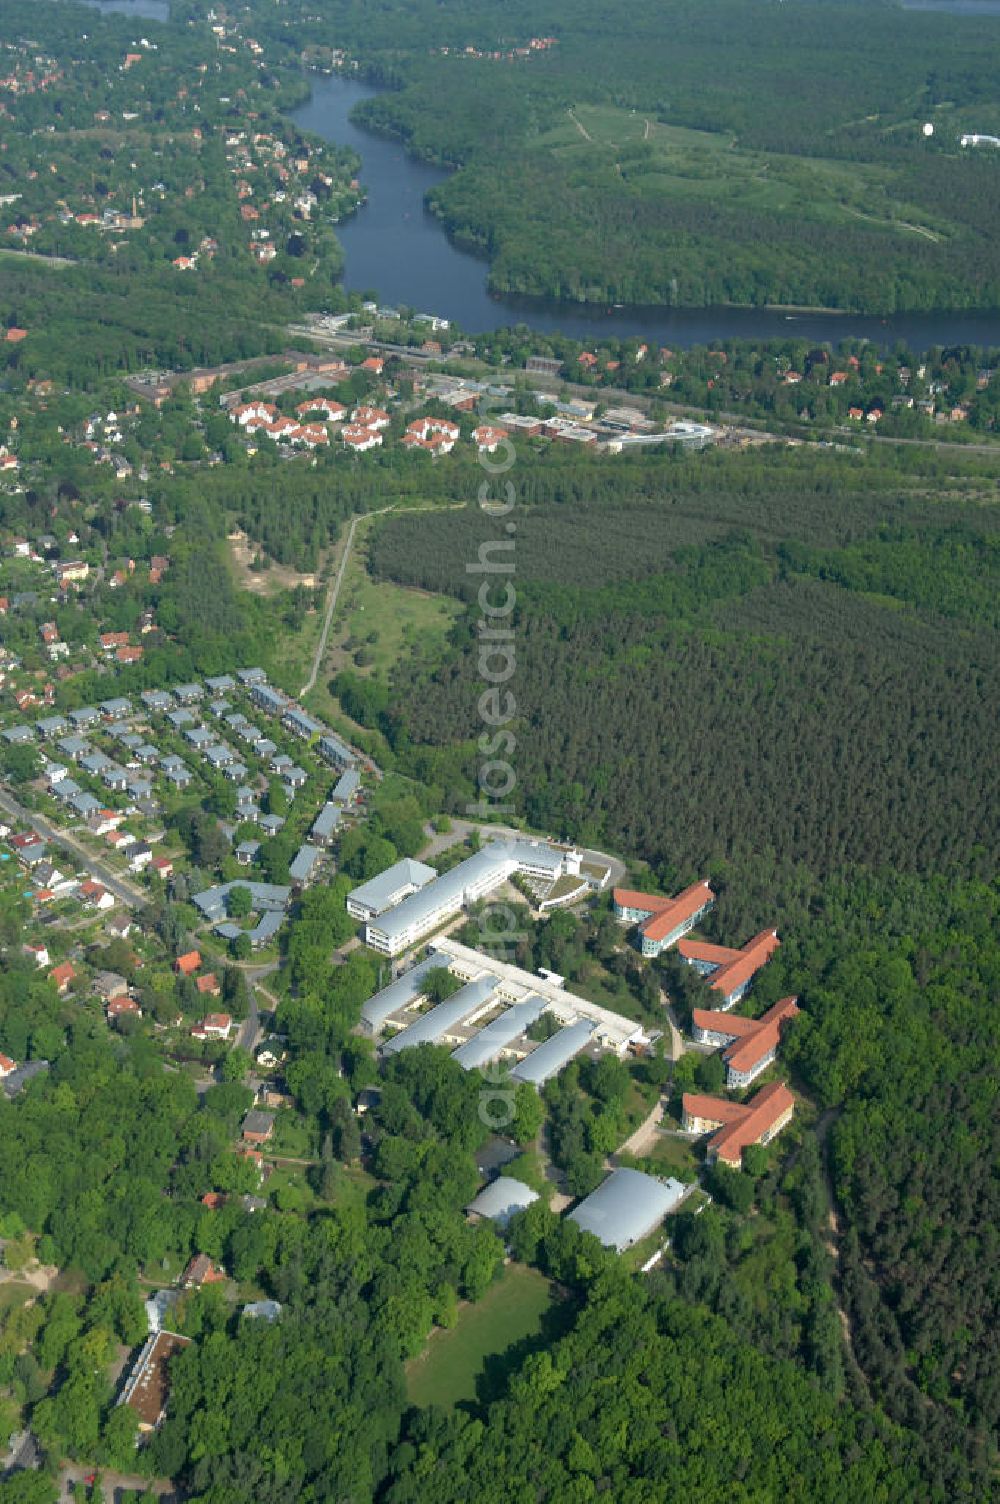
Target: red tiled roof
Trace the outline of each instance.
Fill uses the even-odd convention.
[[[759,1062],[779,1044],[783,1024],[799,1013],[795,997],[787,997],[774,1004],[756,1023],[755,1028],[744,1037],[738,1039],[725,1050],[724,1057],[728,1066],[736,1072],[751,1072]]]
[[[721,965],[718,971],[713,974],[710,980],[710,988],[726,998],[756,974],[769,960],[780,944],[776,931],[767,930],[761,932],[745,945],[734,959]]]
[[[175,963],[175,970],[182,975],[190,975],[198,970],[201,965],[201,956],[197,950],[193,950],[178,957]]]
[[[702,881],[693,885],[680,894],[665,907],[657,911],[642,927],[643,936],[653,941],[661,940],[680,924],[690,919],[714,899],[714,894],[707,881]]]
[[[692,1021],[695,1028],[739,1038],[755,1033],[760,1028],[760,1021],[726,1012],[696,1008],[692,1008]]]
[[[198,978],[196,982],[196,987],[199,993],[216,995],[220,992],[221,988],[214,973],[210,973]]]
[[[741,955],[740,950],[688,938],[678,941],[677,951],[685,959],[691,961],[700,961],[722,967],[733,961]]]
[[[772,1082],[761,1089],[744,1108],[742,1119],[726,1123],[710,1140],[708,1148],[729,1164],[737,1166],[741,1163],[743,1149],[758,1142],[788,1110],[794,1108],[794,1096],[783,1082]]]
[[[67,961],[53,968],[50,973],[50,977],[60,989],[70,983],[75,977],[75,970],[71,963]]]
[[[682,1099],[683,1115],[706,1120],[711,1123],[727,1124],[740,1122],[745,1116],[748,1108],[737,1102],[706,1095],[684,1093]]]

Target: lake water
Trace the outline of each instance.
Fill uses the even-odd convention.
[[[976,16],[981,17],[1000,16],[1000,0],[900,0],[901,8],[908,11],[940,12],[958,16]]]
[[[169,20],[169,0],[81,0],[84,4],[103,13],[112,13],[165,23]]]
[[[456,248],[424,205],[425,195],[447,172],[409,156],[399,142],[360,129],[347,118],[356,104],[377,91],[353,78],[316,75],[310,100],[295,110],[294,121],[327,140],[354,148],[362,158],[361,179],[369,197],[366,205],[336,228],[346,256],[344,283],[350,291],[369,292],[383,305],[402,305],[450,319],[471,334],[516,324],[587,340],[605,335],[645,338],[681,348],[726,338],[767,339],[798,337],[819,341],[858,337],[891,347],[900,340],[913,350],[956,343],[1000,345],[1000,314],[954,313],[901,315],[888,318],[832,314],[787,314],[779,310],[715,307],[698,309],[610,308],[489,294],[485,262]]]

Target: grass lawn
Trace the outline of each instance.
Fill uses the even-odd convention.
[[[737,145],[730,135],[667,125],[641,113],[611,106],[580,105],[534,143],[536,149],[548,150],[568,162],[581,158],[614,164],[620,151],[629,151],[629,180],[636,192],[686,200],[708,199],[736,208],[771,211],[829,223],[854,225],[864,221],[897,231],[901,236],[938,240],[952,227],[907,200],[893,169],[879,165],[747,150]]]
[[[338,710],[327,689],[328,681],[339,671],[349,667],[363,676],[387,677],[390,670],[418,642],[429,651],[443,647],[448,630],[460,609],[458,603],[442,596],[388,582],[375,582],[367,570],[367,544],[375,517],[359,520],[333,623],[326,656],[308,704],[318,714],[329,716]],[[371,656],[371,662],[360,668],[353,663],[353,653],[362,645]],[[370,634],[378,634],[374,644],[366,641]],[[356,647],[345,646],[350,639]]]
[[[542,1275],[529,1267],[512,1263],[478,1303],[461,1307],[455,1328],[435,1331],[422,1353],[406,1366],[408,1396],[415,1405],[451,1407],[461,1401],[477,1399],[480,1382],[487,1377],[487,1360],[501,1356],[513,1346],[538,1335],[554,1298],[551,1283]]]

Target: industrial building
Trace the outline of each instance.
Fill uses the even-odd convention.
[[[635,1170],[623,1168],[612,1172],[604,1182],[569,1214],[569,1219],[577,1223],[583,1230],[594,1234],[604,1246],[615,1249],[619,1253],[645,1239],[679,1204],[689,1188],[674,1179],[660,1180]]]
[[[589,1020],[584,1019],[565,1026],[548,1039],[538,1045],[514,1067],[511,1073],[512,1079],[540,1087],[555,1075],[590,1043],[595,1031],[595,1025]]]
[[[368,921],[395,907],[435,879],[438,875],[432,867],[410,858],[404,858],[373,878],[351,891],[346,900],[347,911],[353,918]]]
[[[461,1045],[453,1053],[452,1058],[465,1069],[482,1068],[501,1058],[506,1047],[521,1036],[542,1014],[546,1005],[544,999],[534,994],[525,1000],[510,1007],[488,1024],[472,1038]]]

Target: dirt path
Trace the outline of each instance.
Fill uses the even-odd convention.
[[[568,111],[569,117],[584,139],[593,145],[593,138],[576,116],[572,109]]]
[[[300,692],[299,699],[304,698],[314,688],[321,664],[325,656],[334,613],[342,586],[359,517],[355,516],[352,520],[343,548],[338,569],[330,588],[324,622],[314,654],[310,675]]]
[[[663,1099],[660,1098],[644,1121],[611,1157],[612,1163],[616,1163],[620,1154],[626,1154],[642,1159],[655,1144],[659,1131],[659,1126],[663,1118],[665,1109]]]

